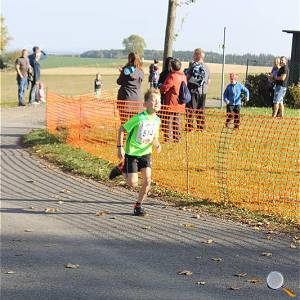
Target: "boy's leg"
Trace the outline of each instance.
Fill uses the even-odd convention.
[[[279,106],[278,117],[283,117],[284,115],[284,105],[282,101],[280,104],[279,102]]]
[[[225,124],[226,127],[229,127],[229,124],[233,117],[233,106],[231,105],[227,105],[226,109],[227,111],[227,118]]]
[[[201,130],[204,130],[205,128],[205,110],[206,94],[199,94],[198,97],[198,110],[199,108],[197,119],[197,128]]]
[[[281,90],[281,86],[275,86],[274,92],[273,105],[273,110],[272,117],[277,117],[277,116],[279,109],[279,105],[281,98],[282,94]]]
[[[171,136],[170,129],[171,131],[171,119],[170,121],[171,117],[171,113],[169,111],[165,111],[165,115],[163,117],[163,125],[164,123],[163,129],[164,141],[166,141],[166,142],[170,140]]]
[[[181,138],[181,123],[180,114],[178,113],[173,113],[173,118],[172,123],[173,129],[172,127],[173,133],[173,139],[175,142],[179,142]]]
[[[129,173],[125,176],[127,176],[127,183],[129,186],[134,188],[138,186],[138,173]]]
[[[151,177],[152,171],[150,167],[146,167],[141,169],[142,177],[142,184],[139,193],[138,197],[138,201],[137,201],[140,205],[144,201],[146,197],[148,192],[149,192],[151,185]]]
[[[235,106],[234,109],[234,128],[238,129],[239,128],[240,120],[240,106]]]
[[[277,117],[277,116],[279,109],[279,104],[278,103],[274,103],[273,106],[273,110],[272,117]]]

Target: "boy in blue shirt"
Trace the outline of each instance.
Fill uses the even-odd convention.
[[[237,129],[239,128],[240,119],[241,97],[242,93],[246,95],[247,101],[249,100],[249,90],[242,84],[238,82],[237,81],[237,75],[233,73],[230,73],[230,83],[226,88],[224,92],[224,101],[227,105],[227,119],[225,125],[227,127],[229,127],[229,123],[233,118],[234,120],[234,128]]]

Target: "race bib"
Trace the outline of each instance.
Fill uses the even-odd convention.
[[[137,142],[143,144],[150,144],[152,143],[158,128],[156,127],[159,126],[155,123],[148,121],[142,121],[138,129],[137,138]]]

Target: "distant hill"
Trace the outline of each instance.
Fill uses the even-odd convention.
[[[226,54],[226,64],[230,64],[247,65],[247,58],[249,61],[249,65],[268,66],[272,66],[275,56],[268,54],[261,54],[257,55],[248,53],[243,55],[231,54]],[[120,49],[111,49],[109,50],[90,50],[82,53],[79,57],[86,58],[126,58],[127,54],[124,50]],[[152,50],[146,49],[144,53],[144,59],[149,60],[157,59],[162,61],[163,57],[163,50]],[[206,52],[206,56],[205,60],[209,63],[222,63],[222,54],[214,52]],[[193,51],[174,51],[173,56],[183,61],[189,61],[192,59]]]

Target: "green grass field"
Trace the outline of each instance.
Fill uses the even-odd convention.
[[[44,69],[48,68],[67,67],[104,67],[108,68],[115,67],[117,68],[119,65],[123,65],[127,62],[126,61],[125,59],[120,59],[98,58],[82,58],[76,57],[56,56],[50,56],[46,59],[41,61],[41,67]]]

